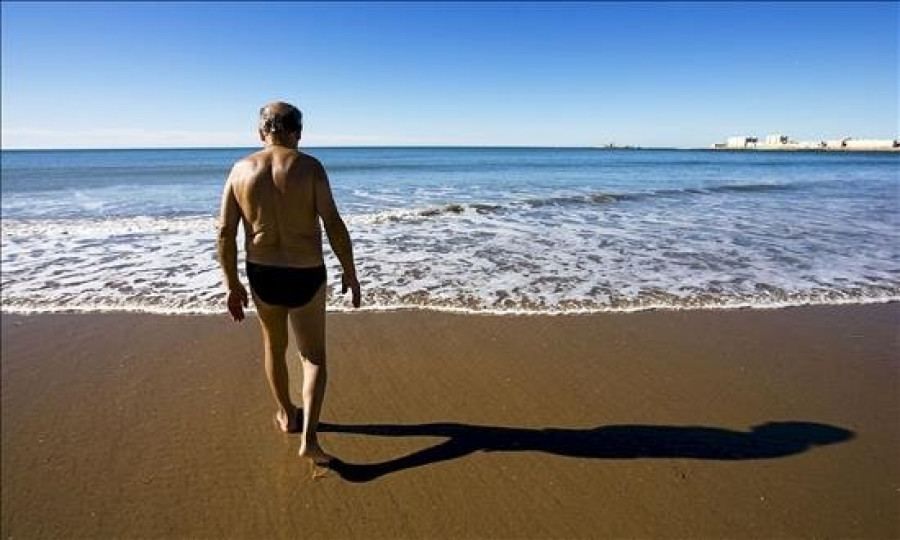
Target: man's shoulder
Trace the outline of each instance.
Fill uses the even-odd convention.
[[[232,167],[232,172],[245,172],[257,169],[268,161],[264,149],[237,160]]]
[[[320,175],[324,172],[324,167],[320,161],[316,158],[299,150],[293,150],[288,153],[286,152],[274,154],[265,148],[259,151],[244,157],[235,162],[232,168],[232,175],[244,176],[258,174],[263,170],[271,166],[274,161],[285,163],[283,160],[287,160],[288,167],[294,170],[298,167],[302,170],[311,170]]]
[[[301,168],[307,171],[312,171],[314,176],[318,178],[320,177],[324,177],[325,171],[323,164],[315,157],[298,150],[297,153],[297,164],[301,166]]]
[[[303,164],[307,166],[311,166],[317,168],[323,168],[322,163],[315,157],[302,151],[297,150],[298,158]]]

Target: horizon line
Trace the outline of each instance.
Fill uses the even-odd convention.
[[[324,148],[328,149],[347,148],[359,149],[374,148],[485,148],[510,149],[588,149],[611,150],[706,150],[710,147],[645,146],[631,145],[616,146],[598,145],[507,145],[503,144],[491,145],[453,144],[399,144],[395,145],[317,145],[299,146],[300,150],[307,148]],[[255,146],[177,146],[87,147],[2,147],[0,151],[92,151],[135,150],[201,150],[260,149],[264,147]]]

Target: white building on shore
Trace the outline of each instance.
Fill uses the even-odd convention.
[[[758,140],[756,137],[742,136],[733,136],[728,138],[725,144],[725,147],[730,149],[745,148],[754,148],[758,145]]]
[[[764,142],[760,143],[758,137],[748,136],[736,136],[728,137],[725,143],[716,143],[710,146],[714,149],[726,149],[730,150],[739,149],[772,150],[822,150],[853,151],[900,151],[900,140],[894,139],[856,139],[849,137],[833,140],[805,141],[793,141],[786,135],[776,133],[765,136]]]

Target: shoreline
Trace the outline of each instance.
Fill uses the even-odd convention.
[[[552,317],[576,315],[582,316],[626,314],[652,312],[700,312],[763,311],[791,309],[900,304],[900,297],[893,296],[885,298],[858,298],[842,300],[791,302],[764,304],[732,304],[697,306],[683,306],[661,305],[618,308],[573,308],[556,310],[524,309],[513,310],[443,306],[399,305],[350,307],[346,306],[326,306],[327,314],[370,313],[394,313],[411,312],[498,316],[548,316]],[[5,315],[94,314],[120,314],[174,316],[219,316],[225,313],[223,298],[223,309],[186,309],[182,310],[102,306],[98,307],[18,308],[0,307],[0,315]],[[245,313],[257,313],[251,302],[250,307],[245,309]]]
[[[854,298],[839,300],[784,302],[768,304],[729,304],[698,306],[684,306],[660,305],[613,308],[521,309],[470,308],[450,306],[392,305],[380,306],[363,306],[359,308],[344,306],[325,306],[328,315],[346,313],[402,313],[407,312],[442,313],[464,315],[519,316],[543,316],[556,317],[570,315],[610,315],[636,313],[660,312],[667,313],[691,312],[768,311],[773,310],[854,306],[866,306],[888,304],[900,304],[900,295],[883,298]],[[89,307],[82,306],[50,308],[11,308],[3,305],[0,309],[0,315],[26,315],[77,314],[89,315],[108,314],[205,316],[215,317],[224,314],[226,309],[165,309],[109,306]],[[250,307],[245,309],[245,313],[257,313],[251,301]]]
[[[895,509],[900,499],[900,352],[900,304],[891,303],[768,310],[654,311],[586,315],[515,317],[428,312],[334,313],[328,319],[330,385],[322,420],[322,443],[344,461],[319,481],[296,458],[298,436],[279,434],[272,426],[273,403],[262,372],[260,331],[253,316],[239,326],[223,315],[78,314],[2,315],[2,530],[5,537],[297,537],[561,537],[701,538],[820,537],[886,538],[900,535]],[[297,362],[289,363],[293,395],[299,391]]]

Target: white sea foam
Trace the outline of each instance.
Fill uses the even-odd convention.
[[[900,302],[900,295],[870,298],[851,298],[832,300],[823,300],[793,301],[761,303],[719,303],[702,306],[681,306],[669,304],[650,305],[614,308],[608,307],[556,309],[491,309],[420,305],[364,305],[359,308],[354,308],[344,303],[328,306],[327,311],[334,313],[350,313],[420,311],[427,311],[473,315],[561,316],[566,315],[588,315],[606,313],[633,313],[651,311],[741,310],[749,309],[758,310],[767,310],[811,306],[836,306],[880,304]],[[3,312],[14,314],[69,313],[144,313],[166,315],[199,315],[222,316],[226,315],[224,301],[213,307],[176,307],[172,308],[150,305],[97,305],[93,304],[60,306],[3,306]],[[251,305],[245,312],[254,313],[257,311]]]
[[[896,301],[900,295],[900,215],[893,162],[829,157],[752,157],[694,154],[556,152],[482,151],[394,151],[347,150],[333,168],[333,185],[352,236],[367,310],[425,309],[486,313],[584,313],[654,309],[738,308]],[[7,312],[84,311],[140,311],[166,313],[220,313],[224,296],[215,255],[216,220],[211,215],[186,215],[215,209],[222,179],[203,176],[220,166],[210,161],[196,178],[178,182],[171,175],[206,154],[184,155],[175,152],[155,156],[169,164],[123,180],[136,156],[114,155],[80,156],[89,165],[72,173],[70,154],[60,155],[58,168],[45,169],[42,156],[18,156],[31,176],[19,178],[4,166],[2,233],[2,309]],[[338,263],[329,251],[330,310],[343,310],[348,304],[336,294]],[[116,173],[97,179],[95,158],[101,165],[116,162]],[[235,156],[210,153],[224,167]],[[51,177],[67,170],[65,181]]]
[[[745,221],[738,226],[658,208],[637,217],[628,212],[612,210],[599,214],[591,209],[571,209],[563,216],[536,210],[479,211],[475,206],[445,205],[350,216],[347,221],[353,233],[365,304],[377,309],[419,308],[508,313],[571,313],[676,308],[751,307],[896,300],[900,291],[900,274],[889,270],[896,252],[873,250],[864,257],[830,248],[828,234],[815,241],[801,234],[795,243],[784,237],[774,240],[764,220]],[[2,227],[2,307],[7,312],[117,310],[174,313],[219,313],[223,296],[215,253],[215,218],[164,218],[58,220],[4,220]],[[330,309],[342,309],[333,287],[339,270],[334,257],[328,252],[332,279]],[[891,232],[870,230],[863,237]]]

